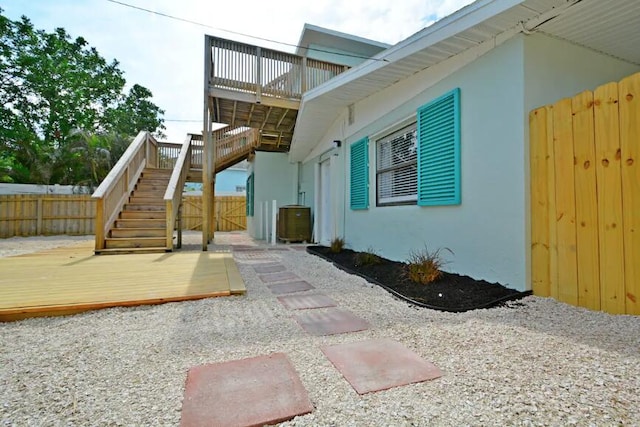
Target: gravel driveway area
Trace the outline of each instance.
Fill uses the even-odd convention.
[[[612,316],[530,296],[507,307],[453,314],[412,307],[358,277],[352,276],[301,250],[265,251],[265,257],[237,256],[239,269],[246,283],[247,295],[144,307],[107,309],[68,317],[30,319],[18,322],[0,324],[0,426],[117,426],[178,426],[186,373],[191,366],[279,352],[285,352],[297,370],[315,408],[312,414],[296,418],[282,425],[335,426],[490,426],[640,425],[640,316]],[[445,373],[441,379],[359,396],[322,353],[319,346],[384,337],[394,339],[436,365]],[[252,266],[262,262],[280,262],[344,308],[369,322],[371,330],[325,337],[310,336],[297,325],[289,312],[258,278]]]

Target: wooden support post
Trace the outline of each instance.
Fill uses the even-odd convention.
[[[261,104],[262,86],[262,73],[261,48],[256,46],[256,103]]]
[[[173,248],[173,232],[175,224],[172,220],[173,204],[173,200],[166,200],[166,242],[165,246],[167,251],[171,251]]]
[[[203,204],[202,209],[202,250],[206,252],[208,248],[210,229],[209,231],[210,221],[210,214],[212,198],[211,167],[212,163],[210,160],[215,154],[212,149],[211,138],[212,140],[211,129],[211,114],[209,106],[209,90],[211,71],[211,40],[209,36],[205,35],[204,52],[204,62],[205,66],[204,79],[203,119],[203,148],[202,173],[203,191],[202,200]]]
[[[177,223],[177,245],[176,245],[178,249],[181,249],[182,245],[182,210],[183,204],[181,203],[178,210]]]
[[[100,250],[105,248],[105,236],[104,229],[105,231],[104,204],[104,199],[99,197],[96,201],[96,210],[95,231],[94,229],[95,237],[95,250]]]
[[[301,95],[302,95],[306,92],[307,84],[307,60],[306,56],[302,58],[301,65],[301,74],[300,78],[301,84]]]

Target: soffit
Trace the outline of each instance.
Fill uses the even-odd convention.
[[[303,97],[295,127],[290,154],[291,161],[302,161],[320,141],[319,140],[347,106],[362,100],[410,76],[470,49],[492,40],[509,30],[518,29],[522,22],[528,30],[540,31],[582,46],[612,55],[630,62],[640,64],[640,30],[640,11],[635,0],[532,0],[516,1],[502,0],[484,1],[480,0],[443,19],[379,54],[374,58],[342,74],[322,85],[306,93]]]

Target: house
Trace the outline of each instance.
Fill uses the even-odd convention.
[[[451,248],[448,270],[525,290],[532,288],[529,115],[532,110],[640,71],[640,10],[636,0],[479,0],[392,46],[311,26],[304,28],[297,54],[308,64],[314,57],[346,67],[313,87],[303,87],[302,93],[286,106],[284,93],[271,98],[260,89],[251,96],[229,93],[220,82],[213,82],[207,98],[211,120],[226,123],[242,109],[254,112],[268,103],[285,108],[273,113],[276,120],[289,121],[287,150],[256,153],[249,169],[248,195],[253,205],[247,225],[252,237],[264,237],[262,225],[270,211],[257,207],[276,199],[277,205],[302,204],[312,208],[314,240],[325,245],[338,236],[344,238],[348,247],[358,250],[371,248],[385,257],[404,261],[410,250],[424,248]],[[222,101],[234,99],[236,107],[224,107]],[[282,112],[295,110],[295,119]],[[295,66],[285,72],[291,77]]]
[[[215,187],[215,195],[220,196],[244,196],[246,193],[246,180],[248,164],[245,160],[226,169],[216,174]],[[186,194],[198,195],[202,195],[202,184],[198,182],[186,182],[184,190]]]

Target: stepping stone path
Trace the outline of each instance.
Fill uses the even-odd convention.
[[[291,272],[285,271],[279,272],[259,275],[260,280],[265,283],[281,282],[284,281],[296,279],[301,279],[297,275]]]
[[[368,329],[368,323],[364,320],[347,311],[334,308],[330,308],[325,311],[313,310],[304,314],[295,316],[295,319],[306,332],[312,335],[319,336],[339,334],[350,332],[355,332]]]
[[[320,294],[316,294],[314,295],[301,295],[281,296],[277,298],[280,302],[282,304],[287,308],[295,310],[299,310],[330,307],[335,307],[336,305],[335,301],[327,296]]]
[[[286,355],[282,353],[275,353],[270,355],[234,361],[194,367],[189,370],[183,404],[181,427],[212,425],[248,426],[270,424],[288,420],[311,412],[313,407],[297,374]],[[434,379],[442,376],[442,372],[434,365],[397,342],[389,339],[376,339],[328,346],[321,346],[321,350],[358,394],[363,394]],[[341,334],[366,330],[370,327],[367,322],[347,310],[336,308],[336,302],[325,294],[277,295],[278,301],[289,310],[307,310],[291,317],[308,333],[315,336]],[[289,294],[315,289],[312,285],[305,281],[278,262],[280,255],[276,252],[289,250],[285,248],[258,248],[250,247],[234,248],[234,258],[245,263],[259,263],[252,266],[259,278],[274,295]],[[305,250],[305,246],[292,246],[291,250]]]
[[[296,416],[310,413],[313,409],[307,393],[289,359],[282,353],[275,353],[270,355],[208,365],[197,366],[190,369],[187,378],[181,416],[181,427],[208,426],[254,426],[277,423],[288,420]]]
[[[442,372],[436,366],[422,358],[399,343],[389,339],[372,340],[321,347],[323,352],[332,363],[359,394],[383,390],[395,387],[434,379],[442,376]]]
[[[312,285],[305,281],[297,281],[293,282],[278,283],[267,285],[271,292],[277,295],[282,294],[304,291],[308,290],[315,289]]]
[[[256,272],[256,273],[260,273],[262,274],[267,273],[271,273],[282,272],[286,270],[286,267],[282,264],[270,264],[266,265],[262,265],[256,266],[253,267]]]

